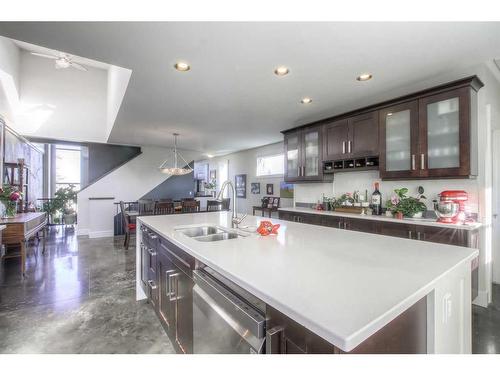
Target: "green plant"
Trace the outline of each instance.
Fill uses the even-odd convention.
[[[58,214],[70,215],[75,213],[74,205],[77,200],[77,193],[74,185],[70,185],[64,188],[60,188],[56,191],[52,200],[43,204],[43,211],[47,212],[50,216],[54,218],[54,222],[60,221],[54,217]]]
[[[212,190],[214,190],[216,187],[216,182],[214,179],[209,182],[205,182],[204,185],[205,189]]]
[[[422,193],[423,193],[423,189],[419,189],[420,193],[415,197],[407,196],[408,190],[407,188],[403,188],[399,189],[394,189],[395,194],[387,201],[386,205],[387,209],[388,209],[394,213],[401,213],[407,217],[411,217],[418,213],[426,211],[427,209],[426,205],[420,199],[427,199]]]
[[[333,203],[334,207],[340,207],[346,205],[351,205],[354,203],[354,199],[351,193],[344,193],[338,198],[333,198]]]

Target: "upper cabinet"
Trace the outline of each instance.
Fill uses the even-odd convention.
[[[285,181],[289,182],[312,181],[317,181],[322,179],[322,154],[321,150],[322,146],[322,134],[321,127],[317,126],[285,133],[284,140],[285,164]]]
[[[426,95],[422,95],[414,100],[380,110],[380,176],[384,179],[458,178],[465,178],[477,176],[477,130],[475,105],[477,90],[483,84],[475,77],[456,86],[430,92]]]
[[[325,124],[323,128],[323,134],[324,138],[323,147],[323,160],[337,160],[378,155],[379,151],[379,145],[378,138],[379,136],[377,111],[371,112],[352,117],[342,119]]]
[[[477,92],[484,84],[474,76],[460,80],[330,118],[284,132],[285,136],[285,180],[290,182],[305,181],[318,181],[337,172],[373,169],[379,169],[381,179],[469,178],[477,175]]]

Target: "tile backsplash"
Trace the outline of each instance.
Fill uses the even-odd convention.
[[[478,204],[479,194],[476,180],[466,179],[429,180],[381,181],[378,171],[365,171],[363,172],[348,172],[335,174],[333,183],[303,184],[295,184],[295,204],[300,203],[316,203],[322,200],[323,195],[327,197],[338,196],[346,192],[352,192],[358,189],[363,195],[366,189],[370,197],[374,189],[373,184],[377,180],[380,184],[380,189],[384,203],[393,193],[394,189],[404,187],[408,188],[411,195],[416,194],[418,186],[422,186],[425,191],[424,195],[428,198],[425,202],[430,211],[433,206],[432,199],[438,199],[438,194],[444,190],[465,190],[469,195],[468,205],[469,212],[478,213]]]

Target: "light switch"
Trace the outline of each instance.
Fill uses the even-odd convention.
[[[452,304],[451,293],[447,293],[443,298],[443,310],[442,314],[443,318],[443,324],[447,324],[449,319],[452,315]]]

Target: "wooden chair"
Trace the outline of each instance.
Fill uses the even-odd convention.
[[[174,214],[175,212],[174,205],[173,201],[167,201],[163,202],[159,201],[161,202],[156,203],[154,213],[154,215],[163,215]]]
[[[151,199],[145,199],[141,200],[138,200],[138,207],[139,215],[142,216],[149,215],[153,215],[155,210],[155,202]]]
[[[262,199],[262,203],[261,206],[253,206],[253,214],[255,217],[255,211],[260,211],[262,212],[262,216],[264,216],[267,211],[268,214],[270,219],[271,217],[273,212],[277,212],[280,204],[280,198],[278,197],[266,196]]]
[[[128,250],[131,234],[134,234],[136,229],[136,224],[130,222],[130,218],[125,209],[125,205],[123,201],[120,201],[120,207],[124,223],[125,232],[124,249]]]
[[[182,200],[181,203],[181,209],[182,213],[188,213],[199,212],[200,210],[200,202],[193,199],[191,200]]]
[[[223,202],[219,200],[208,200],[207,203],[207,212],[212,211],[221,211],[222,209]]]

